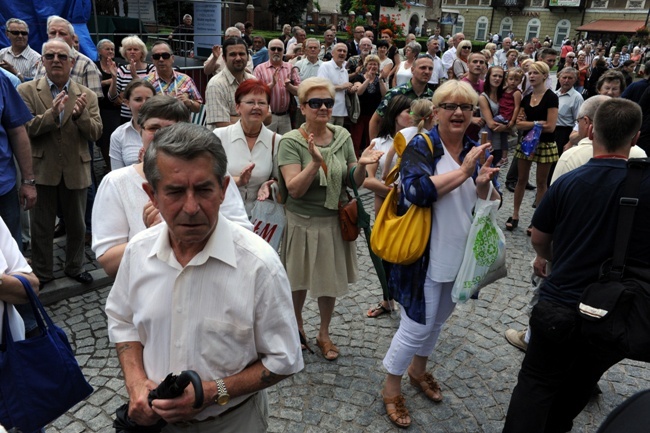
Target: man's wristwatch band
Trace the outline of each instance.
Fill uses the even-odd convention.
[[[22,179],[21,182],[21,184],[26,185],[35,186],[36,184],[36,183],[35,179]]]

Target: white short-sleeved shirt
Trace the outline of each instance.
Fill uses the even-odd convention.
[[[4,221],[0,218],[0,274],[25,273],[30,273],[33,271],[21,253],[18,246],[12,236]],[[14,341],[24,340],[25,336],[25,330],[23,321],[13,305],[7,303],[9,324]],[[5,306],[5,302],[0,302],[0,343],[2,342],[3,322],[3,318]],[[0,284],[0,293],[3,287]]]
[[[214,129],[214,134],[219,137],[226,152],[228,163],[228,171],[237,175],[247,166],[251,163],[255,163],[250,180],[247,185],[240,186],[238,189],[244,202],[247,214],[250,215],[256,201],[258,191],[262,184],[272,177],[279,178],[274,163],[277,154],[278,144],[282,136],[274,133],[263,125],[252,151],[249,149],[246,137],[241,126],[241,120],[231,126]]]
[[[111,169],[113,170],[139,163],[138,158],[139,152],[142,147],[142,140],[140,135],[133,126],[132,119],[130,121],[121,125],[111,134],[110,141],[109,155],[111,160]]]
[[[141,186],[145,181],[132,165],[111,172],[104,177],[98,189],[93,207],[92,218],[93,233],[92,240],[92,248],[98,258],[113,247],[127,242],[146,228],[143,221],[143,209],[149,200],[148,196]],[[243,202],[234,181],[231,180],[227,188],[224,200],[221,206],[221,213],[231,221],[236,223],[249,230],[253,228],[247,216]]]
[[[215,229],[204,248],[183,268],[176,259],[170,244],[167,225],[159,224],[140,233],[128,244],[114,284],[106,302],[109,338],[112,343],[135,341],[143,344],[143,362],[147,377],[155,382],[161,381],[170,372],[176,372],[191,368],[204,380],[228,377],[238,373],[259,359],[274,374],[287,375],[299,372],[304,366],[292,304],[290,283],[276,251],[260,237],[232,223],[220,215]],[[248,395],[232,398],[227,406],[211,405],[197,415],[198,420],[218,414],[242,402]]]
[[[333,60],[330,61],[324,62],[319,69],[317,76],[325,78],[330,80],[334,86],[349,82],[349,77],[348,72],[345,67],[345,61],[339,68]],[[335,95],[335,103],[332,112],[333,116],[348,116],[345,100],[345,90],[338,90]]]

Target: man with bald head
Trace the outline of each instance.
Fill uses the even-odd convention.
[[[452,67],[453,62],[456,58],[456,53],[458,44],[466,39],[463,33],[458,33],[453,36],[452,40],[452,44],[447,51],[443,54],[442,59],[443,67],[446,72]]]
[[[345,67],[345,61],[347,53],[347,49],[346,45],[342,43],[337,43],[332,50],[332,60],[323,63],[319,69],[317,76],[330,80],[334,86],[335,92],[335,101],[330,122],[336,125],[343,126],[345,119],[348,115],[345,100],[345,93],[352,88],[352,84],[349,80],[348,72]]]
[[[355,56],[349,57],[347,61],[346,67],[348,71],[349,77],[351,79],[355,77],[359,74],[363,74],[364,62],[366,57],[371,54],[372,48],[372,41],[368,38],[365,37],[360,40],[359,45],[360,54]]]
[[[502,48],[500,49],[495,53],[495,57],[497,58],[498,62],[498,66],[503,66],[506,62],[506,57],[507,52],[511,49],[512,41],[510,37],[506,37],[505,39],[504,37],[502,44]]]

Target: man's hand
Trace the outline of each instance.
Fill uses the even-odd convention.
[[[546,270],[547,264],[547,260],[539,256],[536,256],[533,263],[533,270],[534,274],[540,277],[545,278],[547,277]]]
[[[212,53],[215,59],[218,59],[221,55],[222,47],[219,45],[213,45],[212,48]]]
[[[128,415],[133,421],[142,426],[153,425],[161,418],[149,405],[148,398],[149,392],[157,387],[156,383],[148,379],[142,379],[144,380],[132,384],[127,390],[130,397]]]
[[[57,120],[61,112],[63,112],[66,103],[69,97],[68,98],[67,92],[63,91],[62,91],[54,98],[52,107],[52,111],[54,115]]]
[[[36,187],[32,185],[21,184],[19,192],[19,198],[20,202],[23,206],[23,210],[27,210],[31,209],[35,205],[37,197]]]
[[[73,109],[72,116],[73,120],[74,120],[78,119],[86,108],[87,104],[87,97],[86,93],[82,93],[81,96],[76,99],[74,108]]]
[[[150,200],[145,205],[143,209],[143,221],[146,227],[148,228],[158,224],[162,222],[162,218],[158,210]]]
[[[169,423],[181,422],[191,420],[205,408],[203,407],[194,410],[193,405],[195,401],[195,393],[193,385],[190,383],[184,391],[182,395],[173,399],[157,399],[152,401],[152,408],[155,413]]]

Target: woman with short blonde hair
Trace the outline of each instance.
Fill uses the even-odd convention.
[[[460,79],[469,71],[468,62],[469,55],[471,54],[472,46],[471,42],[468,40],[464,40],[458,44],[455,58],[450,69],[453,73],[453,78],[451,75],[450,78]]]

